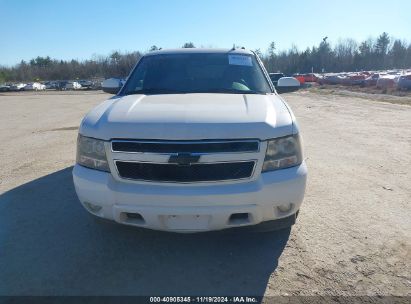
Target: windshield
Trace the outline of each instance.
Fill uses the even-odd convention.
[[[250,55],[223,53],[196,53],[192,54],[166,54],[152,55],[143,57],[129,78],[120,95],[136,94],[160,94],[183,93],[216,93],[261,94],[271,93],[271,89],[255,57]]]

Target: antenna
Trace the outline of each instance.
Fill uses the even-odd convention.
[[[236,48],[235,44],[233,44],[233,46],[231,50],[235,50]]]

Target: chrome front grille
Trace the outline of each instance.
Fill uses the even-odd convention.
[[[111,145],[111,152],[116,170],[119,178],[138,181],[161,182],[189,183],[237,180],[248,179],[252,177],[257,163],[257,159],[261,143],[257,140],[232,140],[176,141],[150,141],[128,140],[112,140]]]
[[[186,166],[166,163],[165,164],[157,163],[115,161],[120,176],[127,179],[148,181],[167,182],[180,182],[184,183],[191,182],[200,182],[219,181],[243,179],[250,177],[254,169],[255,163],[254,161],[235,162],[211,163],[197,163]]]
[[[194,153],[198,154],[215,153],[230,153],[259,152],[259,141],[255,140],[239,141],[183,141],[143,141],[121,140],[112,140],[112,152],[139,153]]]

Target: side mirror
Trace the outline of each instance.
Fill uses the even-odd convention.
[[[104,92],[111,94],[117,94],[122,87],[123,86],[123,82],[121,79],[115,78],[110,78],[105,80],[104,80],[101,85]]]
[[[292,77],[283,77],[278,80],[278,82],[276,88],[277,93],[281,94],[282,93],[292,92],[297,91],[301,87],[300,83],[296,78]]]

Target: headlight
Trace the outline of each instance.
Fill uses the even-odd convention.
[[[264,172],[287,168],[295,166],[300,165],[302,161],[302,153],[300,141],[298,133],[295,135],[289,136],[275,139],[267,141],[267,148],[265,158],[263,165],[262,172]]]
[[[77,143],[77,156],[76,160],[78,164],[90,168],[102,171],[110,172],[106,155],[105,150],[104,141],[82,136],[79,133]]]

